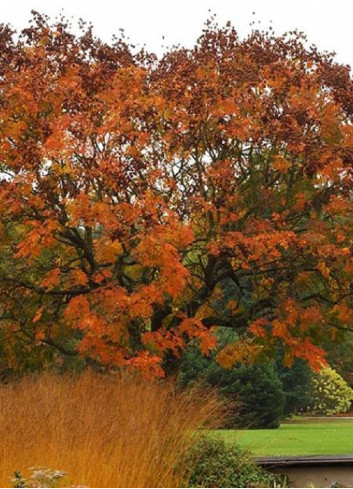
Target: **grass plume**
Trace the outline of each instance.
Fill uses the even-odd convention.
[[[67,482],[71,485],[84,485],[90,487],[179,487],[187,484],[187,475],[181,468],[174,470],[181,458],[194,442],[198,432],[207,425],[214,428],[222,410],[219,400],[208,392],[177,391],[172,383],[143,380],[133,375],[103,376],[89,372],[75,378],[67,376],[44,375],[37,379],[25,378],[18,382],[0,386],[0,487],[8,487],[12,484],[9,479],[17,469],[26,476],[29,466],[46,467],[65,471],[70,478]]]

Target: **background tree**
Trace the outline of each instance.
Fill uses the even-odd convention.
[[[353,337],[351,332],[347,331],[343,334],[345,335],[340,335],[339,340],[334,342],[326,340],[323,344],[323,346],[327,352],[327,359],[329,364],[337,373],[343,377],[350,387],[353,387]]]
[[[278,375],[282,383],[282,388],[285,394],[284,417],[308,411],[308,407],[313,404],[313,379],[316,374],[310,368],[306,362],[301,359],[297,359],[290,368],[284,367],[280,358],[277,362]]]
[[[308,411],[308,407],[313,404],[313,372],[305,361],[297,359],[291,368],[283,367],[283,358],[264,361],[249,365],[235,364],[231,369],[224,369],[213,360],[227,343],[236,341],[235,335],[221,328],[217,333],[218,345],[210,357],[204,357],[195,344],[190,343],[186,349],[180,366],[179,379],[180,385],[184,387],[200,383],[217,390],[226,401],[228,415],[223,428],[230,428],[242,427],[249,428],[277,428],[284,418],[304,411]]]
[[[239,339],[220,351],[217,359],[224,367],[268,357],[279,347],[285,349],[284,360],[287,365],[301,357],[318,369],[325,355],[319,345],[323,337],[332,338],[352,323],[352,213],[351,190],[353,142],[353,86],[348,67],[338,65],[331,56],[306,47],[305,39],[296,33],[280,37],[256,31],[241,41],[232,27],[219,28],[210,22],[193,49],[173,48],[160,59],[143,51],[137,53],[121,38],[108,45],[93,36],[91,27],[82,25],[82,35],[74,36],[64,18],[51,25],[47,18],[35,13],[31,25],[17,38],[6,25],[0,31],[0,190],[1,232],[0,299],[1,324],[11,364],[18,344],[25,349],[37,345],[68,355],[80,354],[105,365],[131,365],[149,374],[163,375],[162,357],[179,354],[189,339],[196,339],[206,355],[216,344],[213,327],[221,326],[236,329]],[[226,308],[222,284],[229,287]]]
[[[256,363],[252,365],[236,365],[231,369],[224,369],[208,359],[208,366],[198,371],[198,376],[193,378],[194,383],[201,382],[218,390],[221,396],[229,401],[229,414],[222,428],[234,428],[243,427],[249,429],[278,428],[284,416],[285,394],[279,377],[274,362]],[[181,367],[181,384],[187,386],[186,382],[192,371],[192,364],[193,356],[191,355]],[[200,367],[200,363],[195,365]]]

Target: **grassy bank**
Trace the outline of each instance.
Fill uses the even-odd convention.
[[[349,454],[353,453],[353,421],[344,420],[335,422],[329,421],[329,422],[297,424],[283,424],[279,429],[273,430],[218,430],[212,432],[212,436],[215,435],[219,436],[228,443],[237,443],[251,451],[253,455],[258,456],[303,455],[324,455]]]

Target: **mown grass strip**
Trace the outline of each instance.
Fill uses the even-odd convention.
[[[250,450],[253,455],[258,456],[303,455],[326,455],[349,454],[353,454],[353,421],[343,421],[331,422],[296,424],[283,424],[279,429],[271,430],[219,430],[211,432],[211,436],[219,436],[228,443],[237,443],[241,446]]]

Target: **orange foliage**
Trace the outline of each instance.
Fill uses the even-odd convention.
[[[350,200],[353,170],[353,83],[346,68],[313,47],[307,48],[299,33],[279,38],[258,31],[241,41],[232,27],[219,28],[210,22],[195,47],[188,49],[174,48],[159,60],[147,52],[136,53],[122,38],[110,46],[93,37],[89,29],[75,37],[62,19],[53,25],[44,17],[34,13],[34,20],[19,42],[5,25],[1,27],[0,158],[1,251],[5,265],[0,268],[0,310],[5,312],[0,324],[9,339],[6,347],[16,353],[20,344],[57,348],[60,355],[70,347],[70,353],[90,357],[107,366],[132,366],[150,374],[162,375],[163,358],[180,353],[190,339],[197,339],[203,352],[208,355],[216,343],[212,327],[223,326],[236,329],[241,337],[238,346],[223,354],[225,364],[260,355],[271,355],[280,342],[290,357],[301,356],[316,366],[323,356],[318,344],[324,337],[350,325],[353,311],[352,294],[353,204]]]

